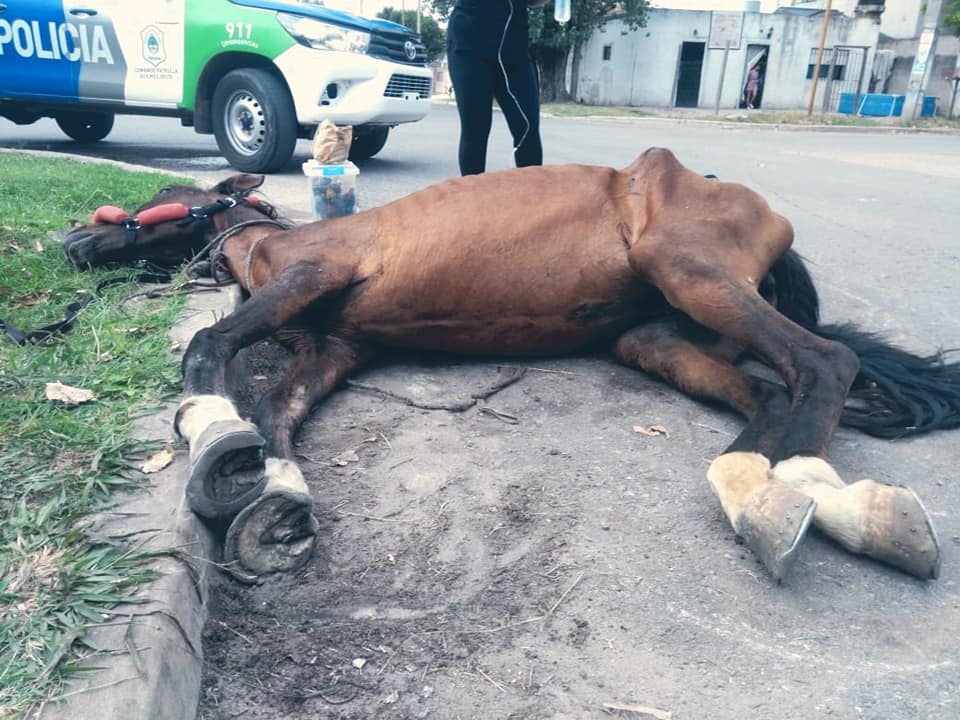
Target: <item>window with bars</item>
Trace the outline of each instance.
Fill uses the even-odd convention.
[[[845,79],[846,64],[849,53],[846,49],[841,49],[835,50],[831,48],[825,48],[824,50],[818,77],[822,80],[827,79],[831,67],[833,67],[832,80],[837,81]],[[811,48],[809,60],[805,78],[809,80],[813,78],[816,63],[816,59],[818,48]]]

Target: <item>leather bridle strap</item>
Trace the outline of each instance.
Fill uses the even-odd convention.
[[[136,215],[131,215],[119,207],[109,205],[98,208],[95,212],[93,218],[94,223],[104,223],[124,226],[125,232],[125,244],[129,247],[135,243],[138,231],[142,228],[173,221],[183,224],[195,223],[206,231],[211,217],[224,211],[242,204],[251,206],[272,217],[272,208],[247,192],[241,192],[227,196],[202,206],[189,207],[181,203],[168,203],[149,208]]]
[[[131,215],[119,207],[107,205],[96,209],[93,218],[94,223],[103,223],[123,226],[125,230],[125,245],[134,245],[138,231],[142,228],[173,221],[185,224],[194,222],[205,231],[212,216],[242,204],[255,208],[271,219],[249,221],[229,230],[233,231],[248,224],[271,222],[283,227],[281,223],[274,220],[276,212],[270,204],[261,201],[258,197],[249,195],[248,191],[224,197],[203,206],[188,207],[180,203],[168,203],[149,208],[136,215]],[[102,293],[103,289],[112,285],[132,281],[143,283],[168,283],[171,278],[170,273],[141,273],[132,278],[123,277],[106,279],[98,284],[94,292],[68,305],[62,320],[29,332],[25,332],[0,317],[0,326],[15,343],[19,345],[44,343],[56,336],[70,331],[79,312]],[[221,244],[226,234],[222,234],[209,245]]]
[[[171,276],[166,273],[140,273],[132,278],[128,277],[121,277],[109,278],[98,283],[93,293],[88,294],[79,300],[71,303],[65,308],[63,320],[42,327],[36,330],[27,332],[0,318],[0,325],[10,338],[18,345],[23,346],[29,344],[43,344],[58,335],[66,333],[73,329],[74,321],[81,310],[101,295],[103,290],[113,285],[130,282],[151,283],[160,283],[169,282]]]

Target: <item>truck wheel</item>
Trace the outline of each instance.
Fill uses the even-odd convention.
[[[354,137],[351,146],[348,158],[352,161],[369,159],[377,154],[384,146],[387,140],[389,133],[389,127],[375,127],[369,132]]]
[[[114,114],[106,112],[69,111],[56,114],[55,121],[63,132],[78,143],[93,143],[104,139],[112,130],[114,123]]]
[[[288,89],[277,77],[264,69],[248,68],[231,71],[218,83],[213,96],[213,130],[220,151],[235,168],[248,172],[274,172],[283,167],[292,157],[298,136],[298,126],[293,101]]]

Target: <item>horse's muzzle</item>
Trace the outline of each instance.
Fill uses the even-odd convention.
[[[97,265],[95,249],[96,241],[96,234],[88,228],[79,228],[65,235],[63,243],[63,251],[69,262],[77,269],[86,269]]]

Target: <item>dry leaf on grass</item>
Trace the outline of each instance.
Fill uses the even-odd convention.
[[[13,308],[26,308],[47,302],[49,298],[49,293],[42,291],[32,291],[19,297],[12,305]]]
[[[141,466],[141,471],[146,474],[152,474],[158,472],[168,466],[173,461],[174,455],[174,450],[172,445],[167,445],[161,450],[146,460]]]
[[[46,384],[46,397],[48,400],[60,402],[70,407],[94,400],[96,396],[91,391],[66,385],[58,381]]]
[[[660,425],[655,425],[645,426],[635,425],[633,427],[633,431],[647,436],[656,437],[660,436],[669,437],[669,431],[664,427]]]

